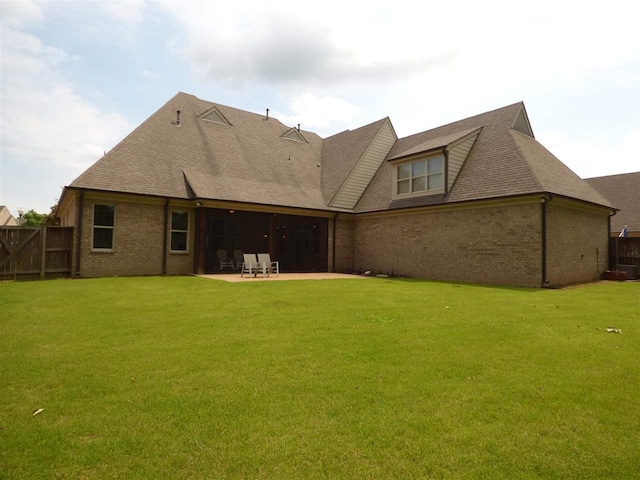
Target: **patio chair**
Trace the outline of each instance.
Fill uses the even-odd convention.
[[[235,269],[239,271],[242,267],[244,261],[243,252],[242,250],[236,249],[233,253],[235,264]]]
[[[221,250],[217,250],[217,255],[219,263],[220,270],[223,270],[225,268],[229,268],[234,269],[234,265],[233,261],[227,258],[227,251],[225,250],[219,249]]]
[[[262,267],[264,272],[268,274],[273,273],[275,268],[276,276],[279,276],[279,261],[271,261],[269,253],[259,253],[258,258],[259,262]]]
[[[246,272],[251,276],[252,273],[255,277],[258,272],[262,271],[264,277],[264,270],[256,258],[256,254],[248,254],[244,253],[243,256],[244,260],[242,265],[241,274],[241,278]]]

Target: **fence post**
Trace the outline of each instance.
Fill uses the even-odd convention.
[[[40,278],[42,281],[45,277],[46,269],[46,263],[47,241],[47,226],[42,227],[41,236],[41,265]]]

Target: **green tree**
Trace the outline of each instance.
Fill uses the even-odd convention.
[[[45,215],[43,214],[39,214],[32,209],[25,213],[22,217],[21,222],[21,226],[40,226]]]

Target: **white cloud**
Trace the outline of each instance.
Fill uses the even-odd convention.
[[[101,0],[97,0],[99,7],[105,11],[109,15],[116,20],[120,22],[124,22],[130,24],[137,24],[142,22],[144,17],[143,12],[145,5],[145,0],[111,0],[107,1]]]
[[[544,131],[536,136],[538,140],[542,144],[571,169],[582,178],[586,178],[640,171],[640,163],[637,158],[640,150],[640,127],[629,132],[621,139],[613,139],[608,136],[596,136],[587,140],[583,139],[578,140],[571,138],[564,133],[549,131]]]
[[[319,96],[309,93],[305,93],[293,99],[290,106],[291,114],[284,113],[277,110],[273,110],[272,115],[277,118],[286,125],[290,125],[294,126],[301,122],[301,128],[310,130],[320,133],[318,129],[322,130],[327,127],[332,127],[337,122],[347,122],[357,116],[361,112],[359,108],[342,99],[330,96]]]
[[[381,2],[368,2],[366,9],[356,2],[328,0],[309,8],[291,8],[290,4],[275,4],[247,0],[240,4],[215,2],[189,2],[190,9],[176,2],[163,2],[164,7],[184,24],[187,37],[183,49],[196,74],[214,81],[227,79],[233,81],[262,80],[285,83],[291,80],[310,82],[317,80],[341,84],[352,78],[377,80],[404,77],[420,72],[432,72],[437,67],[446,67],[448,79],[457,74],[470,86],[498,89],[511,82],[528,83],[572,78],[586,68],[598,68],[627,61],[637,54],[637,37],[633,15],[623,15],[633,7],[629,0],[609,2],[607,8],[593,1],[582,2],[579,9],[569,2],[542,0],[530,11],[512,2],[497,0],[482,2],[458,1],[422,4],[406,0],[395,1],[392,8]]]
[[[151,70],[146,70],[146,69],[142,71],[142,76],[147,80],[154,81],[158,81],[162,78],[162,74],[150,71]]]
[[[293,100],[304,92],[341,99],[364,110],[373,111],[385,106],[387,112],[377,111],[373,116],[390,115],[401,131],[414,131],[517,101],[526,99],[527,92],[565,91],[569,94],[591,94],[589,80],[613,67],[638,58],[638,37],[632,0],[612,0],[603,8],[602,3],[589,0],[581,3],[579,8],[570,2],[540,0],[534,9],[523,9],[521,5],[508,0],[429,2],[397,0],[391,9],[388,2],[373,0],[363,7],[361,3],[327,0],[305,8],[291,8],[290,4],[246,0],[240,3],[191,1],[188,9],[176,2],[165,0],[159,4],[183,25],[183,38],[172,45],[190,63],[193,74],[198,80],[228,90],[256,91],[262,84],[285,92]]]
[[[42,21],[44,17],[41,7],[33,1],[27,0],[21,1],[4,1],[0,2],[0,11],[3,25],[16,29],[20,28],[27,24],[36,23]]]
[[[105,113],[76,93],[73,84],[66,79],[62,68],[76,60],[60,48],[45,44],[35,36],[16,29],[10,25],[27,25],[27,20],[2,24],[2,52],[1,65],[3,76],[0,117],[2,126],[1,133],[0,197],[9,196],[7,200],[0,198],[0,203],[10,203],[12,198],[21,198],[20,205],[11,205],[14,210],[19,206],[33,206],[41,211],[47,211],[53,200],[59,197],[60,186],[69,184],[79,173],[98,159],[122,137],[130,127],[126,120],[118,114]],[[28,182],[18,183],[41,177],[41,183],[35,187]],[[7,178],[17,179],[9,184]]]
[[[7,39],[2,46],[2,68],[5,73],[2,92],[2,149],[10,154],[20,152],[24,160],[37,163],[41,162],[61,166],[85,167],[92,163],[103,150],[112,146],[129,126],[121,116],[106,114],[74,93],[73,85],[66,80],[59,67],[71,58],[65,51],[44,44],[35,36],[3,27],[3,37]]]

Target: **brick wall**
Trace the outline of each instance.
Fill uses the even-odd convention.
[[[393,216],[382,216],[356,219],[355,227],[354,268],[358,269],[397,274],[405,276],[443,280],[526,286],[541,286],[541,210],[539,202],[518,205],[475,208]]]
[[[82,237],[82,249],[80,265],[80,277],[143,275],[162,275],[164,235],[167,235],[167,252],[170,248],[169,221],[167,231],[163,235],[164,221],[164,203],[142,203],[84,198],[84,207]],[[93,227],[93,209],[95,204],[115,205],[115,224],[112,251],[97,251],[92,249]],[[188,253],[168,253],[166,266],[168,274],[187,274],[193,272],[194,231],[194,212],[190,209]]]
[[[599,278],[600,274],[607,269],[608,265],[608,211],[586,210],[579,210],[580,204],[566,202],[559,199],[555,199],[548,204],[547,219],[547,277],[551,285],[561,285],[589,281]]]
[[[352,271],[354,268],[353,258],[354,254],[354,237],[355,221],[351,218],[337,217],[336,222],[335,248],[336,250],[334,271],[342,272],[347,271]],[[331,237],[329,237],[331,245]]]

